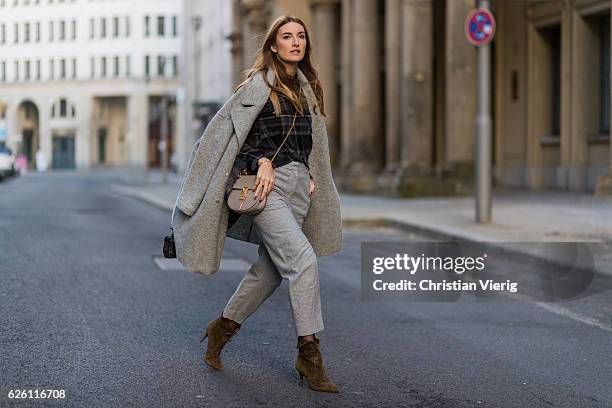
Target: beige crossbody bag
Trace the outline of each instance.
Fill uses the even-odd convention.
[[[239,214],[246,214],[255,215],[262,211],[265,207],[267,200],[267,195],[264,200],[254,199],[254,186],[258,175],[247,175],[247,169],[242,169],[240,174],[234,183],[227,199],[228,206],[233,211]],[[287,139],[294,127],[297,114],[296,110],[293,119],[292,124],[283,141],[276,151],[270,162],[272,163]],[[301,86],[300,88],[300,92],[299,96],[301,96]]]

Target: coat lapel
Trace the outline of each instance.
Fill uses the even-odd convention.
[[[266,84],[261,73],[257,73],[250,81],[245,84],[240,96],[237,101],[231,109],[230,113],[233,125],[238,139],[242,142],[245,140],[255,119],[267,101],[270,95],[270,89]],[[304,92],[308,101],[310,111],[314,118],[313,106],[317,101],[306,77],[300,69],[298,69],[298,78],[302,84]],[[269,84],[274,81],[274,73],[272,69],[268,69],[266,76]]]
[[[245,140],[255,119],[265,104],[270,94],[270,89],[264,81],[262,76],[259,72],[250,81],[245,84],[240,96],[230,111],[231,119],[238,139],[242,142]],[[269,69],[267,75],[269,81],[273,80],[273,72]]]

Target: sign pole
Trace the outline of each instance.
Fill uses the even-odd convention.
[[[486,45],[478,48],[478,111],[476,121],[476,135],[477,139],[476,148],[476,218],[476,222],[481,223],[487,223],[491,221],[491,189],[492,179],[491,175],[492,169],[491,161],[492,131],[490,89],[490,46]],[[489,9],[489,4],[488,0],[481,0],[480,3],[481,8]]]
[[[477,47],[478,67],[477,88],[478,106],[475,124],[476,137],[475,152],[475,210],[477,223],[487,223],[491,221],[492,203],[491,195],[492,183],[492,129],[490,87],[491,80],[490,63],[491,54],[489,45],[493,38],[495,30],[495,20],[489,9],[490,5],[488,0],[480,0],[478,9],[472,10],[466,21],[466,34],[469,42]]]

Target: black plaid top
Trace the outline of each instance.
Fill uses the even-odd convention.
[[[279,94],[279,100],[281,111],[280,117],[275,115],[273,105],[270,98],[263,107],[252,127],[236,159],[245,162],[249,174],[256,174],[259,167],[257,161],[264,156],[271,159],[290,129],[295,111],[292,104],[283,96]],[[294,127],[287,139],[272,163],[273,168],[280,167],[293,161],[302,162],[309,169],[308,158],[312,148],[312,140],[311,115],[305,98],[302,93],[302,104],[304,108],[304,115],[297,114]]]

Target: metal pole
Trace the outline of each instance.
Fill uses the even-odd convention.
[[[163,90],[160,100],[160,142],[158,147],[161,152],[162,183],[166,183],[168,175],[168,126],[167,97]],[[165,81],[166,75],[166,56],[161,56],[162,72],[162,77]]]
[[[164,93],[161,97],[161,127],[160,131],[161,135],[162,165],[162,182],[166,184],[168,177],[168,155],[169,151],[168,146],[168,125],[167,98]]]
[[[475,171],[476,213],[476,223],[486,223],[491,221],[491,179],[491,150],[492,130],[490,88],[490,45],[486,45],[478,48],[478,78],[477,82],[478,86],[478,108],[476,120],[476,167]],[[480,0],[480,7],[488,9],[490,5],[488,0]]]

